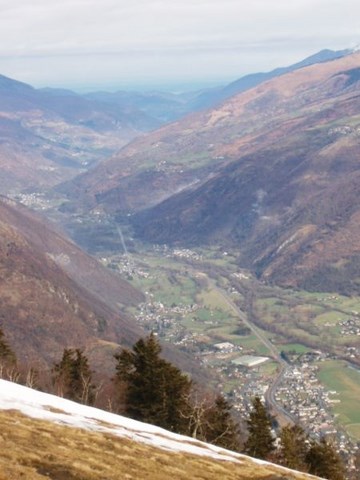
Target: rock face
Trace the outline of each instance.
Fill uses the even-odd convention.
[[[230,99],[215,109],[192,115],[133,142],[114,157],[75,182],[76,195],[83,196],[85,209],[101,206],[105,211],[130,216],[138,236],[149,242],[194,245],[209,243],[228,243],[239,248],[241,260],[263,277],[285,285],[300,286],[312,289],[336,289],[346,293],[360,291],[356,276],[359,251],[358,219],[359,215],[359,178],[358,155],[360,143],[360,121],[358,115],[360,104],[360,53],[354,53],[332,61],[309,66],[275,78]]]

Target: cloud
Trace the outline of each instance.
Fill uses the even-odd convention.
[[[144,62],[150,75],[166,76],[181,75],[182,71],[192,65],[194,75],[216,77],[220,68],[226,76],[235,75],[233,62],[239,63],[238,58],[241,54],[247,67],[257,70],[280,65],[273,62],[296,60],[321,48],[345,48],[359,42],[360,32],[358,25],[360,6],[357,0],[254,0],[250,1],[232,0],[115,0],[31,0],[0,0],[0,71],[26,73],[24,80],[51,78],[50,72],[44,72],[44,65],[61,65],[63,79],[75,78],[74,64],[81,65],[92,75],[103,78],[126,73],[126,64],[122,70],[110,63],[118,60],[127,63],[128,77],[136,75],[145,68],[136,62]],[[174,71],[169,73],[169,65]]]

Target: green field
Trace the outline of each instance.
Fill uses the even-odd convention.
[[[335,403],[333,410],[338,417],[339,423],[343,425],[350,435],[356,440],[360,441],[360,372],[349,367],[345,362],[337,361],[327,361],[320,364],[319,379],[329,390],[333,390],[337,392],[334,398],[339,399],[341,403]]]
[[[298,354],[306,353],[307,352],[311,350],[307,347],[301,344],[292,343],[294,344],[289,343],[291,344],[278,345],[278,349],[283,351],[286,352],[294,352]]]
[[[231,309],[228,304],[220,294],[215,290],[204,290],[196,296],[198,303],[203,305],[211,309],[216,309],[231,313]]]

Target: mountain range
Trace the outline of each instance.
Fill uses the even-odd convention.
[[[231,97],[256,86],[268,80],[299,69],[308,66],[334,60],[353,53],[354,52],[350,49],[335,51],[327,49],[324,49],[306,58],[301,61],[286,67],[280,67],[268,72],[264,72],[248,74],[229,84],[221,88],[214,89],[203,93],[198,96],[195,101],[197,109],[206,107],[207,108],[215,106],[221,102]]]
[[[315,290],[337,291],[348,294],[359,293],[358,267],[360,263],[358,150],[360,139],[360,53],[333,55],[330,61],[324,61],[283,73],[230,98],[217,107],[189,115],[138,138],[105,161],[58,187],[69,199],[62,210],[115,215],[119,223],[130,222],[137,236],[146,242],[187,246],[220,245],[237,251],[239,265],[248,267],[261,278],[281,285]],[[51,362],[64,346],[76,343],[96,348],[101,342],[117,344],[124,340],[131,345],[142,333],[125,314],[119,314],[127,305],[142,302],[142,294],[110,273],[37,215],[3,197],[0,201],[2,286],[1,292],[2,322],[12,344],[26,359],[39,355],[44,362]],[[112,123],[110,114],[89,109],[92,101],[67,91],[38,91],[27,85],[2,77],[0,81],[1,110],[0,153],[14,145],[14,150],[3,165],[1,181],[11,189],[13,178],[30,189],[44,181],[47,189],[61,180],[53,170],[41,170],[51,177],[40,181],[31,158],[23,152],[27,148],[34,154],[44,142],[45,121],[52,123],[56,116],[82,128],[92,116],[93,125],[106,136]],[[48,134],[54,149],[64,148],[58,137]],[[75,126],[68,131],[70,144],[78,136]],[[22,161],[13,162],[17,150]]]
[[[195,111],[210,107],[228,97],[253,86],[264,80],[298,68],[305,64],[310,64],[345,55],[347,50],[335,52],[327,50],[310,57],[302,62],[264,74],[260,73],[245,77],[225,87],[201,91],[179,93],[153,92],[96,92],[85,94],[78,94],[69,90],[48,88],[36,89],[22,82],[0,75],[0,165],[2,172],[0,183],[0,193],[7,194],[25,190],[30,191],[46,189],[73,178],[115,153],[134,138]]]
[[[99,237],[104,217],[127,227],[144,243],[160,243],[184,247],[220,246],[236,253],[239,266],[249,268],[262,280],[283,286],[318,291],[335,291],[349,295],[360,293],[359,176],[358,157],[360,138],[360,52],[324,51],[293,66],[245,78],[217,91],[182,95],[106,93],[79,95],[69,91],[48,89],[37,90],[25,84],[0,76],[0,190],[3,194],[23,192],[50,192],[55,188],[58,195],[66,197],[61,209],[64,219],[75,218],[80,230],[86,220],[97,218]],[[113,353],[121,345],[129,346],[145,334],[126,311],[144,301],[143,294],[105,268],[65,237],[62,231],[34,212],[4,196],[0,200],[0,322],[9,343],[21,361],[48,367],[57,361],[65,347],[82,347],[99,373],[110,372]],[[222,478],[257,478],[264,480],[307,477],[277,470],[273,467],[246,463],[246,471],[226,473],[217,466],[208,467]],[[41,478],[55,468],[54,478],[72,478],[72,469],[55,466],[49,451],[49,463],[25,459],[22,464],[36,470],[35,478]],[[164,348],[165,355],[189,373],[199,373],[198,365],[183,353],[171,348]],[[69,416],[66,405],[49,401],[47,412]],[[141,438],[150,442],[163,441],[166,435],[160,432],[156,441],[145,427],[138,426]],[[158,458],[153,450],[139,450],[138,445],[123,443],[131,458],[134,450]],[[165,464],[172,476],[180,473],[177,466],[162,457],[158,464]],[[31,431],[49,428],[21,417]],[[4,424],[10,420],[6,414],[2,416]],[[90,246],[96,239],[89,237],[87,241]],[[103,433],[106,426],[98,420]],[[16,430],[18,440],[24,433]]]
[[[105,93],[100,92],[87,95],[81,95],[68,90],[46,88],[36,89],[24,83],[0,75],[0,165],[2,172],[0,183],[0,192],[6,194],[26,190],[30,191],[46,189],[71,178],[93,166],[102,159],[114,153],[136,136],[157,128],[164,123],[187,113],[186,100],[187,96],[157,93],[137,94],[129,92]]]

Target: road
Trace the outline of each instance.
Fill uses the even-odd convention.
[[[208,278],[209,285],[220,294],[224,300],[240,319],[253,333],[258,339],[269,351],[273,360],[279,364],[279,370],[271,385],[270,384],[265,396],[266,401],[272,409],[275,414],[277,414],[278,418],[283,420],[283,423],[292,424],[297,423],[297,419],[284,409],[276,400],[275,395],[278,388],[280,386],[289,367],[288,365],[282,357],[277,349],[265,335],[249,320],[247,316],[232,300],[226,291],[218,287],[213,279]]]

